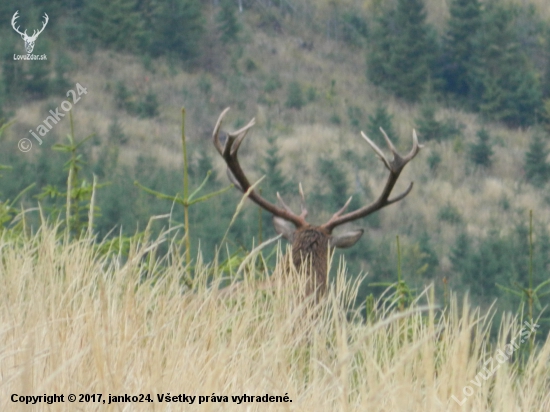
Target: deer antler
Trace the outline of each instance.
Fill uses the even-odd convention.
[[[35,30],[33,30],[33,35],[30,37],[35,40],[38,36],[45,28],[49,20],[49,18],[47,14],[45,12],[43,17],[45,20],[42,27],[38,32]]]
[[[402,193],[396,197],[389,199],[392,190],[401,172],[408,162],[414,158],[423,146],[418,143],[418,139],[415,131],[413,129],[413,147],[409,153],[405,156],[400,156],[395,147],[383,129],[380,129],[393,155],[393,160],[389,161],[377,145],[373,142],[361,131],[361,135],[373,149],[390,172],[384,188],[377,200],[370,204],[349,213],[343,214],[351,201],[351,197],[342,208],[332,216],[330,220],[321,227],[327,230],[330,234],[334,228],[345,223],[364,217],[382,208],[398,201],[402,199],[408,195],[412,189],[413,183],[411,182],[408,188]]]
[[[223,119],[229,110],[228,106],[220,115],[215,126],[213,133],[213,139],[214,145],[227,164],[227,169],[228,175],[232,183],[239,188],[242,192],[247,194],[249,198],[261,207],[276,216],[291,222],[297,227],[302,227],[307,225],[305,218],[307,214],[307,210],[305,206],[303,191],[300,185],[300,193],[302,198],[300,215],[295,214],[282,200],[278,193],[277,196],[282,205],[282,208],[275,205],[265,199],[252,189],[250,184],[239,163],[237,156],[238,150],[248,131],[256,123],[254,118],[244,127],[232,133],[227,133],[227,138],[224,145],[220,140],[219,132]]]
[[[20,26],[15,27],[16,21],[19,17],[18,15],[19,11],[17,10],[13,15],[11,23],[13,28],[16,32],[22,36],[26,36],[26,29],[24,33],[22,33],[19,29]]]
[[[19,11],[16,11],[13,16],[12,19],[11,23],[14,30],[19,34],[31,40],[35,40],[38,36],[45,28],[49,20],[49,18],[47,14],[45,12],[43,17],[45,20],[41,29],[37,32],[37,30],[33,30],[33,34],[32,36],[28,36],[26,32],[28,30],[26,30],[22,33],[19,29],[20,26],[15,27],[16,21],[20,16],[18,16]]]

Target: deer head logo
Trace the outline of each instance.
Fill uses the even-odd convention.
[[[306,220],[307,212],[303,191],[300,184],[301,206],[301,213],[296,215],[277,193],[279,206],[268,201],[253,189],[241,167],[237,156],[238,150],[249,129],[256,123],[254,119],[241,129],[228,134],[224,143],[220,140],[219,133],[222,121],[229,108],[226,108],[221,114],[214,128],[213,137],[214,144],[218,152],[226,162],[229,179],[240,191],[247,194],[248,198],[273,215],[273,221],[276,231],[292,243],[292,261],[297,268],[306,263],[310,268],[306,294],[310,294],[314,292],[319,296],[325,292],[327,275],[327,253],[334,248],[345,248],[353,246],[363,234],[363,229],[353,229],[337,235],[332,232],[336,227],[369,215],[406,197],[412,189],[413,183],[402,193],[390,199],[391,193],[403,169],[417,154],[422,147],[419,143],[415,132],[413,130],[413,147],[407,155],[401,157],[385,132],[381,129],[383,135],[394,158],[390,161],[379,147],[362,132],[362,136],[375,152],[389,171],[388,177],[382,192],[377,199],[370,204],[351,212],[345,213],[350,203],[351,198],[325,223],[319,226],[309,224]]]
[[[25,48],[27,53],[30,54],[32,53],[36,40],[39,35],[44,29],[48,23],[49,19],[48,15],[44,12],[44,20],[42,28],[38,31],[34,29],[32,37],[27,35],[26,30],[22,33],[19,29],[19,26],[15,26],[18,15],[18,10],[13,15],[11,23],[13,28],[17,33],[21,35],[25,43]]]

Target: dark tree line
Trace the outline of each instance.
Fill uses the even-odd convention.
[[[450,4],[450,16],[443,36],[437,37],[434,30],[426,21],[423,0],[397,0],[395,7],[386,4],[378,10],[370,37],[367,63],[369,80],[399,97],[412,102],[419,101],[427,93],[436,92],[458,106],[478,112],[491,120],[501,121],[510,126],[526,126],[534,124],[543,117],[543,90],[547,90],[549,77],[549,55],[541,39],[548,38],[549,27],[539,17],[534,8],[506,5],[496,1],[481,2],[477,0],[453,0]]]

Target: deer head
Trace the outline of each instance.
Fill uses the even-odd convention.
[[[23,33],[19,30],[19,26],[16,28],[15,24],[18,17],[18,10],[13,15],[11,23],[13,28],[17,33],[21,35],[25,43],[25,48],[28,54],[32,53],[36,40],[39,35],[44,29],[48,23],[49,19],[48,15],[44,12],[44,20],[42,28],[38,31],[34,30],[32,36],[28,36],[26,33],[26,29]]]
[[[413,129],[413,148],[406,156],[399,155],[391,141],[383,129],[380,129],[393,155],[393,160],[388,160],[381,150],[361,131],[362,136],[380,158],[389,171],[388,178],[382,192],[375,201],[354,211],[345,213],[351,200],[351,196],[341,209],[334,214],[327,222],[319,226],[310,225],[305,219],[308,213],[305,203],[305,197],[300,184],[299,189],[301,200],[301,214],[295,214],[286,204],[277,192],[277,196],[280,206],[275,205],[259,195],[257,191],[253,190],[238,161],[238,150],[249,129],[255,124],[255,118],[239,130],[228,134],[224,144],[220,141],[219,132],[222,121],[230,108],[226,108],[221,114],[218,119],[213,132],[213,139],[214,145],[227,164],[227,170],[229,179],[241,192],[245,193],[255,203],[272,214],[275,230],[292,244],[292,261],[298,270],[303,264],[309,265],[306,270],[310,271],[306,293],[310,294],[316,291],[318,296],[326,291],[328,257],[331,250],[335,248],[347,248],[352,246],[359,240],[363,233],[363,229],[350,230],[338,235],[332,233],[335,228],[341,225],[367,216],[391,204],[399,201],[409,194],[413,186],[412,181],[406,190],[397,196],[390,199],[390,195],[399,176],[406,164],[415,157],[422,147],[419,143],[415,132]]]

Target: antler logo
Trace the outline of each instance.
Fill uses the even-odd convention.
[[[44,20],[42,28],[38,31],[34,30],[32,36],[27,36],[26,29],[23,33],[19,30],[19,26],[15,26],[19,11],[16,11],[13,16],[11,23],[13,28],[17,33],[21,35],[25,43],[25,48],[27,53],[30,54],[32,53],[36,40],[39,35],[44,29],[48,23],[49,19],[48,15],[44,12]]]

